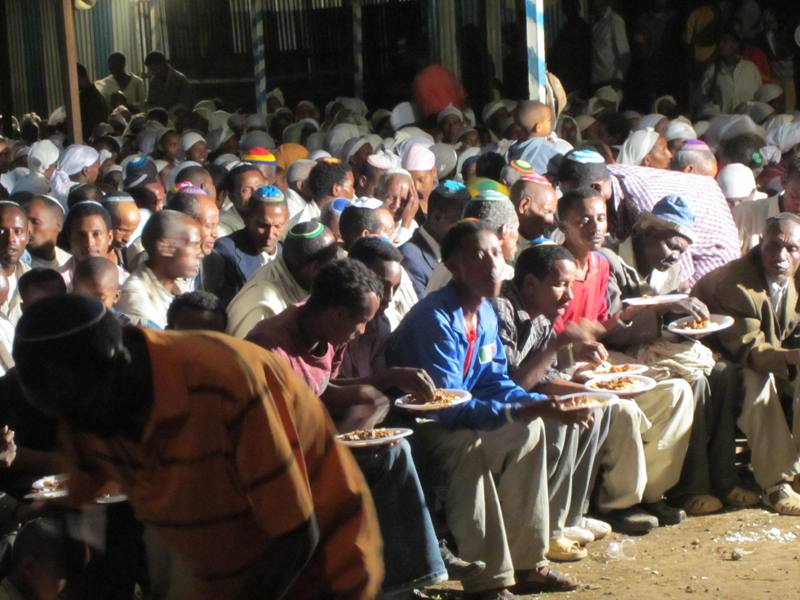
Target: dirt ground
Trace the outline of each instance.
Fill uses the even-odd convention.
[[[689,599],[695,596],[721,600],[800,599],[800,517],[782,517],[760,509],[749,509],[689,519],[677,527],[661,528],[644,537],[634,537],[636,555],[634,560],[612,560],[608,558],[608,540],[601,540],[589,545],[589,557],[578,563],[556,566],[578,576],[584,584],[580,590],[567,594],[553,594],[548,597],[572,600],[602,598],[648,600]],[[458,598],[458,583],[449,582],[436,590],[427,590],[435,598]],[[625,537],[612,534],[611,540],[619,540]]]

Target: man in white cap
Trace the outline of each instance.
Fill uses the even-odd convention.
[[[50,190],[50,179],[57,167],[60,152],[57,146],[48,140],[43,140],[32,143],[27,159],[30,173],[18,180],[13,190],[8,190],[13,193],[22,192],[29,192],[33,194],[47,194]]]
[[[668,145],[670,151],[675,152],[685,140],[692,139],[697,139],[698,135],[690,123],[681,116],[669,122],[663,133]]]
[[[423,214],[427,214],[427,209],[428,199],[435,184],[436,172],[436,161],[433,152],[421,144],[414,144],[407,151],[402,160],[402,167],[410,173],[419,199],[420,209]]]
[[[355,179],[355,192],[357,197],[371,197],[375,195],[377,186],[382,175],[387,171],[392,168],[393,164],[389,155],[383,152],[380,152],[375,154],[371,154],[364,163],[359,174]]]
[[[716,177],[718,169],[717,161],[713,152],[706,143],[695,139],[689,139],[684,141],[673,152],[672,158],[669,167],[672,170],[704,176],[711,177]]]
[[[464,125],[464,120],[463,113],[456,107],[450,104],[437,115],[437,124],[442,133],[442,141],[449,144],[456,144],[458,134]]]
[[[411,174],[403,169],[389,169],[382,174],[375,190],[375,197],[381,201],[386,209],[391,213],[395,223],[393,231],[393,242],[399,246],[408,240],[418,225],[415,218],[419,208],[419,199],[414,188],[414,184]]]
[[[740,204],[749,202],[756,199],[759,193],[761,198],[767,197],[762,193],[758,192],[755,178],[751,169],[745,165],[738,163],[732,163],[725,166],[719,173],[717,177],[717,181],[733,212],[736,216],[737,208]]]
[[[207,161],[208,155],[208,146],[204,138],[197,132],[191,131],[183,134],[181,139],[181,143],[186,159],[196,162],[202,165]]]
[[[57,239],[62,229],[65,214],[62,206],[53,197],[38,194],[25,203],[24,208],[30,224],[29,231],[30,236],[27,247],[31,257],[31,268],[47,268],[60,272],[70,258],[70,254],[57,246]]]

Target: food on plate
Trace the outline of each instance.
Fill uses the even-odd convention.
[[[706,319],[694,319],[696,320],[688,321],[676,324],[676,328],[685,329],[698,330],[708,328],[712,324],[710,320]]]
[[[67,479],[63,477],[50,476],[41,479],[36,483],[39,484],[34,486],[32,491],[35,493],[50,492],[50,493],[67,489]]]
[[[605,380],[595,381],[590,384],[592,388],[616,392],[629,392],[637,390],[637,384],[636,380],[629,377],[620,377]]]
[[[340,440],[352,442],[361,441],[369,441],[382,439],[394,436],[396,433],[393,429],[379,428],[380,429],[364,430],[357,430],[337,436]]]
[[[585,395],[587,396],[577,396],[560,401],[560,404],[565,408],[571,409],[590,408],[594,408],[601,407],[607,404],[605,400],[601,398]]]
[[[438,389],[434,393],[434,397],[432,401],[425,403],[416,398],[413,398],[413,402],[417,404],[424,404],[428,406],[446,407],[458,401],[463,396],[457,392]]]
[[[608,364],[594,369],[594,373],[599,374],[611,374],[622,373],[635,370],[637,366],[630,364],[620,364],[616,365]]]

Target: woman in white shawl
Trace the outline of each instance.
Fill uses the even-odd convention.
[[[100,156],[97,150],[89,146],[75,144],[68,147],[63,153],[59,162],[59,168],[52,174],[50,182],[53,196],[66,208],[67,197],[71,188],[77,185],[95,182],[99,173],[100,161]]]
[[[617,162],[620,164],[641,166],[664,169],[668,169],[672,156],[665,138],[651,128],[632,132],[621,149]]]

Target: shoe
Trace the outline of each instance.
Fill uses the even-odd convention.
[[[590,530],[583,527],[574,526],[572,527],[565,527],[563,531],[563,536],[568,539],[573,541],[583,546],[596,540],[595,537]]]
[[[783,482],[765,490],[762,500],[763,504],[777,513],[783,515],[800,516],[800,494],[794,491],[788,482]]]
[[[628,535],[643,535],[648,533],[659,525],[658,519],[637,505],[624,509],[617,509],[603,515],[605,521],[609,523],[614,531],[620,533]]]
[[[702,495],[687,495],[683,501],[683,508],[688,515],[697,516],[712,514],[722,510],[724,505],[719,499],[710,495],[704,494]]]
[[[607,523],[599,519],[588,517],[583,517],[580,526],[583,528],[587,529],[592,533],[595,540],[601,540],[612,532],[612,527]]]
[[[686,512],[682,509],[672,507],[663,500],[660,500],[653,503],[643,503],[643,508],[655,516],[658,520],[660,526],[665,526],[676,525],[683,521],[686,517]]]
[[[449,578],[460,580],[471,577],[477,576],[485,570],[486,566],[485,561],[479,561],[469,562],[457,556],[450,551],[445,540],[440,540],[439,544],[440,554],[447,570]]]
[[[527,571],[519,571],[515,573],[515,578],[518,583],[513,589],[516,594],[525,595],[553,592],[567,592],[572,591],[578,588],[580,584],[576,578],[570,575],[557,571],[549,566],[544,566]]]
[[[740,508],[744,508],[756,505],[761,499],[761,494],[755,491],[737,484],[732,487],[725,495],[722,499],[725,505]]]
[[[550,539],[549,548],[545,555],[550,560],[561,562],[571,562],[581,560],[587,557],[588,553],[586,549],[581,547],[578,543],[565,537]]]

